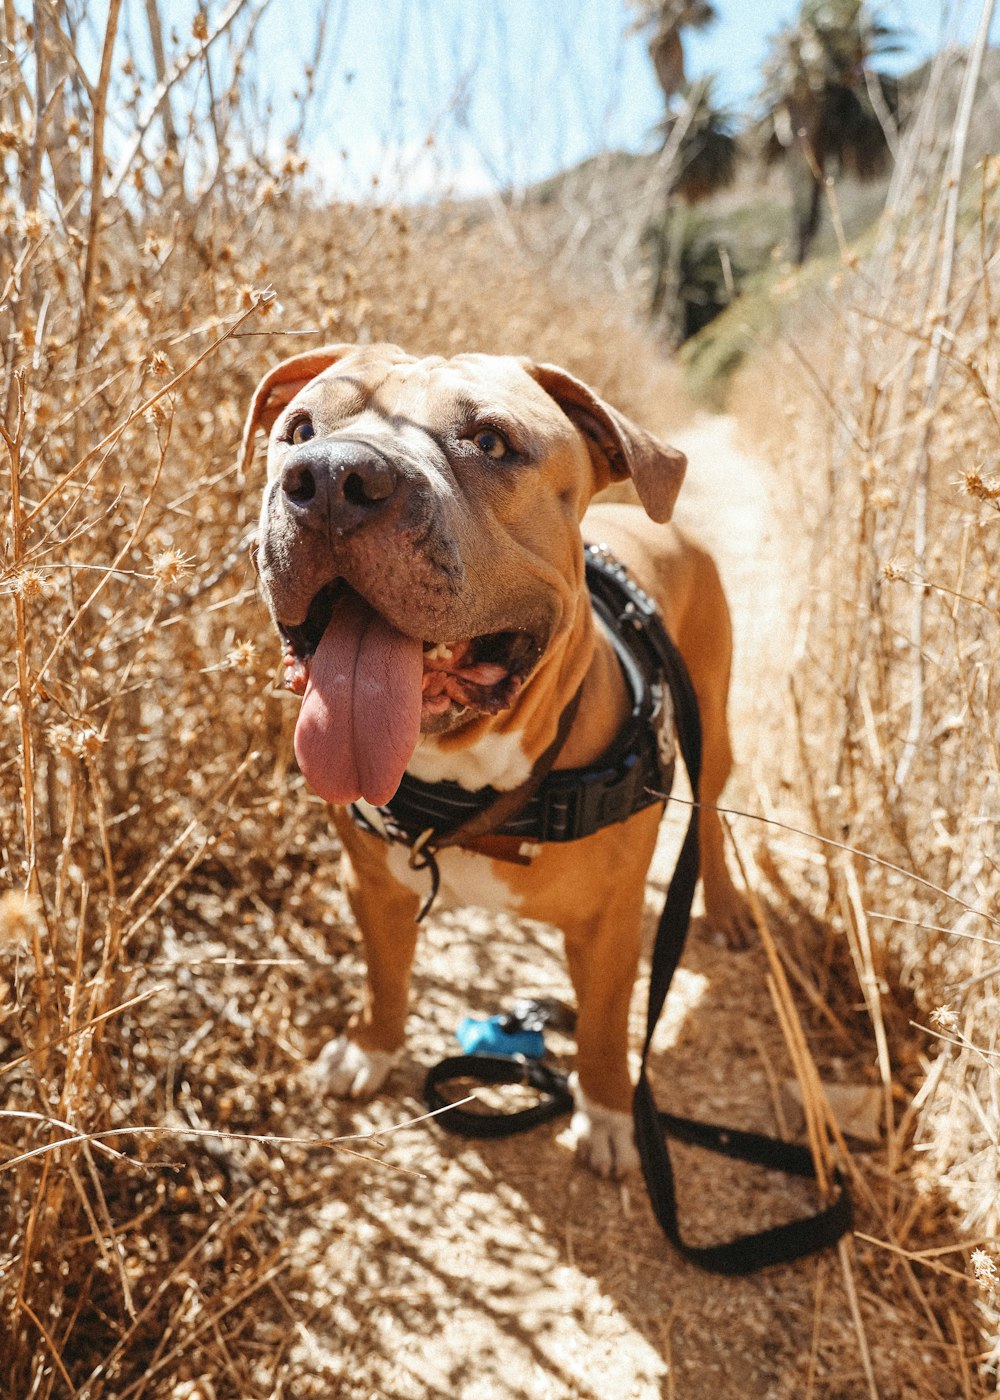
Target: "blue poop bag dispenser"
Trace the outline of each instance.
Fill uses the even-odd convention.
[[[568,1031],[573,1029],[575,1017],[571,1010],[556,1000],[528,998],[515,1002],[511,1010],[485,1019],[464,1017],[456,1030],[456,1036],[465,1054],[484,1054],[541,1059],[545,1053],[543,1031],[546,1026]]]

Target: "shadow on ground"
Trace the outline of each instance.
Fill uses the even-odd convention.
[[[465,1140],[426,1122],[394,1133],[392,1125],[421,1112],[421,1078],[431,1063],[456,1050],[450,1031],[463,1014],[489,1014],[523,994],[570,995],[555,932],[461,910],[431,924],[413,982],[412,1057],[395,1071],[379,1101],[361,1106],[308,1105],[310,1130],[384,1134],[378,1143],[350,1144],[378,1162],[337,1157],[321,1162],[314,1186],[289,1214],[296,1268],[313,1315],[293,1354],[298,1395],[503,1398],[681,1396],[685,1399],[869,1395],[841,1264],[835,1251],[743,1279],[713,1277],[682,1259],[661,1236],[638,1177],[623,1185],[598,1181],[576,1165],[560,1124],[499,1142]],[[654,1045],[654,1082],[660,1106],[686,1115],[777,1133],[776,1084],[792,1073],[770,1003],[761,951],[721,948],[698,920]],[[684,1232],[692,1242],[708,1242],[812,1210],[816,1201],[810,1185],[678,1146],[673,1149]],[[898,1266],[890,1256],[861,1243],[855,1246],[853,1269],[881,1396],[916,1395],[899,1348],[898,1284],[884,1286]],[[840,1035],[825,1020],[815,1026],[815,1049],[824,1071],[845,1078],[870,1072],[871,1046],[855,1034]],[[640,1042],[646,983],[640,976],[633,1011],[633,1045]],[[934,1349],[934,1324],[927,1319],[910,1344]],[[660,908],[654,893],[647,911],[650,935]],[[568,1065],[569,1042],[554,1040],[557,1057]]]

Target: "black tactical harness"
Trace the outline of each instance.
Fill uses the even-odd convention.
[[[714,1245],[691,1246],[681,1238],[673,1173],[666,1140],[668,1136],[724,1156],[815,1181],[818,1171],[809,1148],[764,1135],[674,1116],[658,1110],[646,1071],[651,1042],[684,946],[699,867],[697,810],[701,754],[701,728],[697,702],[684,662],[668,635],[654,604],[601,545],[586,547],[586,575],[594,610],[608,630],[633,697],[631,714],[607,754],[591,768],[545,773],[521,807],[490,830],[490,836],[512,839],[511,851],[526,842],[572,841],[624,820],[644,807],[667,801],[675,765],[663,742],[670,705],[677,739],[693,792],[692,816],[667,894],[652,953],[646,1032],[633,1110],[636,1143],[653,1210],[666,1236],[686,1258],[712,1272],[737,1276],[800,1257],[833,1244],[852,1227],[851,1199],[839,1171],[834,1169],[829,1203],[814,1214]],[[441,1111],[440,1126],[469,1137],[501,1137],[524,1131],[573,1110],[573,1097],[565,1074],[543,1063],[496,1055],[461,1055],[444,1060],[428,1072],[424,1093],[429,1109]],[[436,848],[456,843],[504,798],[490,787],[473,794],[450,782],[426,784],[406,776],[395,798],[379,811],[382,831],[358,808],[351,808],[356,820],[385,839],[410,845],[415,868],[429,867],[433,886],[421,918],[437,893]],[[490,1115],[451,1106],[441,1087],[457,1080],[531,1086],[541,1097],[536,1105],[518,1112]],[[576,706],[570,706],[565,729]]]
[[[508,859],[520,860],[519,848],[540,843],[574,841],[621,822],[645,807],[664,802],[671,788],[674,768],[670,691],[665,684],[659,659],[659,632],[666,636],[654,603],[604,547],[586,547],[586,577],[594,611],[606,628],[631,694],[630,714],[607,752],[588,767],[545,772],[513,814],[487,827],[489,839],[510,838]],[[379,808],[379,827],[357,804],[350,809],[355,821],[389,840],[409,846],[415,853],[414,868],[430,868],[433,888],[420,916],[427,914],[438,888],[434,852],[443,846],[465,844],[464,834],[506,796],[489,785],[473,792],[452,781],[429,783],[405,774],[391,802]],[[663,734],[670,735],[669,747],[664,745]]]

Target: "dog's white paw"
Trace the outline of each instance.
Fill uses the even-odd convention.
[[[379,1091],[396,1059],[395,1053],[376,1050],[367,1050],[345,1036],[340,1036],[326,1044],[315,1061],[305,1071],[303,1077],[315,1091],[346,1099],[368,1099]]]
[[[575,1072],[570,1080],[575,1106],[569,1129],[569,1138],[580,1160],[601,1178],[620,1179],[638,1166],[639,1159],[634,1140],[633,1122],[631,1114],[607,1108],[589,1099],[580,1086]]]

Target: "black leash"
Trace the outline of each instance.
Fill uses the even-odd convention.
[[[701,762],[701,726],[696,697],[683,660],[658,617],[644,624],[673,699],[678,740],[694,798],[691,817],[659,923],[652,956],[646,1033],[633,1107],[636,1144],[652,1208],[665,1235],[684,1257],[711,1272],[741,1276],[778,1263],[788,1262],[832,1245],[852,1227],[852,1201],[840,1171],[833,1171],[834,1197],[824,1208],[810,1215],[712,1245],[690,1245],[681,1237],[673,1170],[667,1145],[667,1136],[734,1159],[814,1181],[818,1175],[809,1148],[765,1135],[675,1116],[658,1109],[646,1071],[653,1035],[684,948],[699,867],[697,808]],[[448,1058],[430,1070],[425,1083],[425,1101],[432,1110],[449,1108],[440,1086],[464,1078],[483,1084],[522,1084],[543,1095],[538,1105],[509,1114],[492,1115],[451,1108],[438,1118],[442,1127],[467,1137],[497,1138],[526,1131],[573,1110],[567,1076],[541,1063],[490,1055],[465,1055]]]
[[[696,697],[682,658],[661,625],[657,648],[674,701],[679,746],[688,772],[695,804],[658,928],[652,956],[646,1035],[633,1105],[636,1143],[653,1210],[665,1234],[686,1258],[713,1272],[734,1275],[746,1274],[773,1264],[790,1261],[835,1243],[852,1225],[851,1198],[839,1170],[833,1172],[834,1197],[827,1206],[814,1214],[713,1245],[696,1246],[685,1243],[680,1234],[674,1177],[666,1141],[667,1134],[723,1155],[774,1170],[815,1180],[818,1173],[808,1148],[759,1134],[676,1117],[658,1110],[646,1071],[653,1035],[683,951],[699,869],[697,807],[701,762],[701,727]]]

